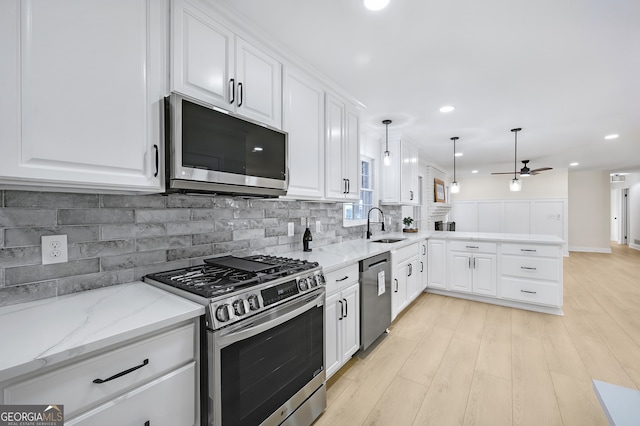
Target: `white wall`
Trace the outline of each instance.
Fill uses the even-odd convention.
[[[575,172],[569,173],[568,185],[569,189],[568,221],[569,229],[569,251],[588,251],[610,253],[610,215],[611,211],[610,204],[610,192],[609,173],[601,171],[593,172]]]

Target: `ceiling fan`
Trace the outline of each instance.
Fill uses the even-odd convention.
[[[519,172],[516,173],[523,177],[524,177],[532,175],[536,175],[544,171],[552,170],[552,168],[550,167],[544,167],[531,170],[527,165],[528,164],[530,160],[521,160],[524,165]],[[490,174],[494,175],[508,174],[512,174],[515,172],[495,172]]]

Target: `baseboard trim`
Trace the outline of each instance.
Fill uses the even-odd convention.
[[[586,247],[579,247],[569,246],[569,251],[582,252],[586,252],[601,253],[610,254],[612,253],[611,248]]]
[[[640,245],[634,244],[630,244],[629,247],[636,250],[640,251]]]

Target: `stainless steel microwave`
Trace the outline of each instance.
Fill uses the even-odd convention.
[[[288,187],[288,136],[286,132],[240,117],[229,112],[191,98],[173,92],[165,101],[166,172],[166,192],[195,192],[274,197],[286,194]]]

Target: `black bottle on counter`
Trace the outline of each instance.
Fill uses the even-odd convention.
[[[305,231],[303,235],[303,251],[305,252],[309,252],[313,250],[309,247],[309,242],[313,240],[311,232],[309,228],[309,221],[307,218],[306,223],[306,227]]]

